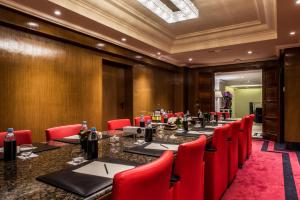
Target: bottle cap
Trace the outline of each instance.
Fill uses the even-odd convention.
[[[96,129],[97,128],[93,127],[92,126],[91,131],[96,131]]]
[[[8,127],[7,132],[13,132],[15,130],[13,128],[9,128]]]

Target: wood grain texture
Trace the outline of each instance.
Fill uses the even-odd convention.
[[[292,49],[287,49],[286,51],[284,71],[285,88],[284,99],[284,106],[285,112],[284,116],[285,142],[300,143],[300,105],[299,107],[300,99],[300,79],[299,81],[300,73],[300,48],[294,48]]]
[[[152,68],[142,65],[134,65],[133,68],[133,115],[138,116],[141,114],[147,114],[151,113],[154,109],[161,108],[174,111],[175,105],[175,98],[177,98],[175,95],[175,73],[173,72],[156,68]]]
[[[262,77],[263,85],[263,137],[266,139],[277,141],[279,140],[280,132],[280,72],[279,65],[275,65],[271,67],[264,67],[263,70],[263,79]]]
[[[0,59],[0,119],[0,130],[4,130],[9,127],[13,127],[16,129],[29,129],[33,131],[33,141],[45,141],[45,136],[44,129],[61,125],[79,123],[83,120],[87,120],[90,126],[95,126],[101,129],[101,122],[102,80],[102,73],[101,58],[96,52],[26,33],[1,26],[0,31],[1,50]]]

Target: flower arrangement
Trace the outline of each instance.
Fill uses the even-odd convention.
[[[223,107],[226,109],[231,109],[232,103],[232,94],[230,92],[226,91],[225,93],[224,91],[223,98]]]

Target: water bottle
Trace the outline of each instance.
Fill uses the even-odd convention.
[[[140,127],[145,127],[145,123],[144,116],[142,114],[140,117]]]
[[[186,115],[187,117],[191,115],[190,114],[189,110],[187,110]]]
[[[153,139],[153,130],[151,125],[152,124],[148,122],[147,125],[146,129],[145,130],[145,142],[151,142]]]
[[[88,134],[87,145],[87,159],[89,160],[93,159],[97,159],[98,157],[98,137],[96,132],[96,128],[92,127],[94,128],[91,128],[91,131],[89,135]]]
[[[87,121],[83,121],[81,127],[79,135],[80,137],[80,141],[81,149],[85,152],[87,152],[87,140],[89,132],[88,130]]]
[[[166,112],[164,115],[164,123],[168,123],[168,114]]]
[[[183,122],[183,127],[185,131],[188,131],[188,122],[187,117],[188,116],[184,115]]]
[[[7,131],[7,135],[5,136],[4,143],[4,160],[7,161],[11,161],[16,159],[17,150],[16,145],[16,138],[13,132],[14,132],[14,129],[12,128],[8,128]]]

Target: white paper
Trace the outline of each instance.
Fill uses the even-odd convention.
[[[214,132],[200,132],[200,134],[209,135],[207,136],[213,135]]]
[[[16,156],[20,159],[23,160],[25,160],[29,158],[34,158],[39,156],[36,154],[32,153],[29,157],[20,156]]]
[[[188,131],[188,134],[193,134],[200,135],[201,133],[197,131]]]
[[[115,174],[119,173],[120,172],[134,168],[136,167],[134,166],[126,165],[111,163],[105,162],[95,161],[93,162],[73,171],[73,172],[97,176],[109,178],[113,178]],[[107,174],[105,168],[104,164],[106,164],[108,172]]]
[[[145,146],[145,149],[163,150],[169,150],[176,151],[178,150],[178,146],[180,145],[171,144],[157,143],[150,143],[149,145]]]
[[[29,150],[30,149],[35,149],[38,147],[31,147],[33,148],[28,147],[24,148],[23,146],[22,150],[25,151]],[[0,149],[0,153],[3,153],[4,152],[4,148],[2,146]],[[20,146],[17,146],[17,153],[20,153]]]
[[[67,164],[74,165],[74,166],[87,162],[89,160],[83,160],[82,162],[78,163],[76,163],[72,161],[67,162]]]
[[[80,139],[79,135],[71,135],[73,136],[64,137],[64,139]]]

